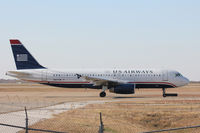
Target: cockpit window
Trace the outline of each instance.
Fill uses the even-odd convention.
[[[178,77],[183,76],[179,73],[176,73],[175,76],[176,77]]]

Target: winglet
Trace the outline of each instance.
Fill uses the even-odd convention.
[[[15,45],[18,44],[16,45],[23,44],[18,40],[17,40],[11,39],[10,42],[11,45]]]

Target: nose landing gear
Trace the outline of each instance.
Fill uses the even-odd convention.
[[[166,93],[166,89],[164,88],[162,88],[163,93],[163,97],[174,96],[178,96],[178,94],[176,93]]]
[[[163,97],[166,97],[166,93],[165,88],[162,88],[163,93]]]

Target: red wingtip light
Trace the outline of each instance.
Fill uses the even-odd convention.
[[[16,44],[23,44],[18,40],[10,40],[10,44],[13,44],[11,45]]]

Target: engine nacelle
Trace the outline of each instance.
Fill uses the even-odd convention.
[[[123,84],[119,85],[115,87],[109,89],[110,92],[120,94],[134,94],[135,92],[135,85],[133,84]]]

